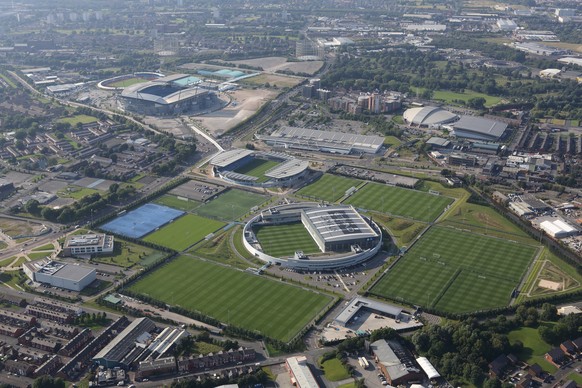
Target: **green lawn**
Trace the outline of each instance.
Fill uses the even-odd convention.
[[[329,381],[338,381],[346,379],[350,377],[350,375],[347,370],[345,366],[341,362],[341,361],[336,358],[332,358],[322,363],[322,368],[325,374],[325,378]]]
[[[267,199],[265,196],[237,189],[232,189],[225,192],[215,199],[210,202],[203,205],[196,209],[195,213],[205,217],[216,218],[230,221],[238,219],[248,213],[252,207],[262,205]]]
[[[544,359],[544,354],[552,348],[551,345],[542,340],[540,336],[537,328],[523,327],[509,332],[508,337],[511,344],[513,344],[519,340],[523,345],[522,351],[516,355],[521,360],[530,364],[537,363],[547,372],[552,373],[558,369],[553,365]]]
[[[32,260],[36,260],[41,259],[47,256],[50,256],[50,252],[32,252],[34,253],[29,253],[27,256]]]
[[[124,88],[135,84],[146,82],[147,80],[137,77],[132,77],[134,78],[130,78],[123,80],[111,83],[109,86],[114,87],[120,87]]]
[[[327,305],[332,301],[332,297],[278,281],[182,255],[170,263],[149,274],[131,286],[131,290],[143,294],[172,305],[178,305],[188,310],[201,312],[222,321],[250,330],[256,330],[272,338],[288,342]]]
[[[76,115],[59,119],[58,122],[63,123],[70,123],[74,127],[77,123],[86,124],[97,121],[99,120],[95,117],[87,115],[82,114],[80,115]]]
[[[163,227],[159,230],[147,235],[144,239],[145,241],[152,242],[179,251],[181,251],[201,240],[207,235],[216,231],[225,225],[225,223],[190,214],[186,214]]]
[[[146,265],[162,258],[165,254],[157,250],[132,243],[124,240],[116,239],[114,243],[114,250],[112,255],[99,255],[93,258],[93,260],[102,263],[116,265],[124,268],[128,268],[136,264]]]
[[[176,196],[167,194],[155,200],[154,203],[170,207],[176,209],[184,211],[189,212],[195,209],[201,205],[201,202],[193,200],[187,199],[186,200],[180,199]]]
[[[11,88],[15,88],[17,87],[15,83],[13,82],[11,78],[6,75],[2,74],[0,74],[0,78],[2,78]]]
[[[301,222],[292,224],[269,226],[263,226],[257,227],[254,231],[265,253],[275,257],[280,257],[293,256],[296,251],[302,251],[306,254],[320,252],[319,248],[307,230]]]
[[[453,100],[461,100],[466,102],[470,99],[480,97],[484,98],[486,100],[485,105],[486,107],[490,107],[497,104],[501,102],[502,98],[468,90],[463,93],[454,92],[450,91],[440,90],[434,92],[432,99],[435,100],[440,100],[449,103],[453,103]]]
[[[383,214],[374,214],[372,215],[373,220],[388,229],[391,235],[395,240],[395,244],[399,247],[408,246],[421,231],[426,228],[427,224],[406,219],[394,217]]]
[[[32,251],[45,251],[54,250],[54,245],[51,243],[47,244],[46,244],[39,247],[33,248]]]
[[[402,144],[401,140],[394,136],[386,136],[384,142],[384,144],[386,144],[393,147],[397,147]]]
[[[380,296],[405,301],[412,304],[432,307],[442,311],[455,312],[467,312],[503,306],[509,302],[512,291],[518,284],[535,254],[536,247],[506,241],[502,239],[487,237],[443,227],[433,227],[405,255],[369,292]]]
[[[446,224],[480,233],[507,239],[527,243],[536,243],[529,236],[513,223],[498,213],[491,207],[468,203],[464,203],[450,211],[445,218],[443,224]]]
[[[13,257],[10,257],[1,261],[0,262],[0,267],[6,267],[10,265],[10,264],[16,260],[16,256],[11,256]]]
[[[87,188],[76,186],[70,185],[72,186],[68,186],[62,191],[57,192],[57,195],[61,198],[71,198],[75,200],[78,200],[88,195],[96,193],[100,193],[100,191],[95,189]]]
[[[329,174],[324,174],[323,176],[313,183],[297,191],[297,194],[311,198],[323,200],[329,202],[335,202],[344,196],[346,191],[352,187],[357,187],[361,182],[360,180]]]
[[[369,183],[347,199],[343,203],[354,205],[356,207],[404,217],[427,222],[434,221],[453,200],[448,197],[440,195],[435,195],[419,191],[375,183]]]
[[[259,178],[257,182],[265,182],[269,179],[264,175],[266,171],[280,164],[280,162],[272,161],[261,159],[253,159],[252,161],[237,169],[234,172],[251,176]]]

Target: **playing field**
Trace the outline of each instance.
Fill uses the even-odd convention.
[[[352,187],[356,187],[362,182],[359,180],[335,175],[325,174],[323,176],[313,183],[299,190],[297,194],[330,202],[336,201],[343,197],[346,191]]]
[[[248,212],[249,212],[252,207],[258,206],[268,200],[265,196],[237,189],[232,189],[223,193],[219,197],[204,205],[198,208],[195,212],[202,216],[221,219],[224,220],[234,220],[239,218]]]
[[[166,206],[176,209],[188,212],[193,210],[200,206],[201,202],[189,199],[180,199],[176,196],[167,194],[159,198],[154,201],[155,203]]]
[[[449,204],[453,202],[452,198],[436,195],[414,190],[374,183],[369,183],[348,198],[344,203],[353,205],[356,207],[414,219],[427,222],[435,220]]]
[[[264,175],[266,171],[280,164],[279,162],[260,159],[253,159],[252,161],[239,168],[234,171],[237,173],[243,174],[259,178],[258,179],[258,182],[266,182],[269,178]]]
[[[155,232],[150,234],[143,239],[146,241],[151,242],[179,251],[184,250],[202,239],[209,234],[216,231],[225,225],[225,223],[190,214],[188,214],[177,219]]]
[[[302,251],[306,254],[320,252],[319,248],[307,230],[302,223],[270,226],[264,226],[256,227],[254,231],[265,253],[275,257],[282,257],[293,256],[296,251]]]
[[[250,330],[257,330],[269,337],[284,341],[288,341],[317,315],[333,298],[325,295],[263,277],[185,256],[182,256],[153,272],[131,286],[132,290],[149,296],[172,305],[178,305],[186,309],[203,313],[222,321]]]
[[[123,88],[139,83],[147,82],[147,80],[143,78],[137,77],[131,77],[133,78],[129,78],[115,82],[112,83],[107,86],[115,87],[119,88],[119,87]]]
[[[536,252],[536,247],[465,232],[451,228],[433,227],[410,250],[370,291],[374,294],[418,305],[432,307],[442,311],[455,312],[467,312],[503,306],[509,302],[512,290],[516,287]]]

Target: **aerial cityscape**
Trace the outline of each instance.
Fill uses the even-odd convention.
[[[582,388],[582,1],[562,0],[0,0],[0,388],[128,387],[435,388]]]

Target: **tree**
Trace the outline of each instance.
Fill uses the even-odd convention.
[[[118,191],[119,187],[120,187],[118,183],[114,183],[109,186],[109,192],[112,193],[116,193]]]
[[[477,109],[483,109],[485,108],[484,104],[486,103],[486,99],[482,97],[476,97],[472,98],[467,101],[467,105],[472,108]]]
[[[555,306],[549,303],[544,303],[542,306],[542,311],[540,315],[540,318],[545,321],[553,321],[557,320],[558,316],[557,314],[557,310]]]
[[[41,214],[41,210],[39,201],[32,199],[30,199],[25,205],[25,211],[35,216],[39,216]]]
[[[35,388],[65,388],[65,381],[59,378],[55,378],[48,376],[42,376],[34,380],[32,387]]]

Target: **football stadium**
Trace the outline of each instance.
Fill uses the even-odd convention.
[[[362,216],[351,206],[340,205],[322,206],[316,203],[296,203],[269,208],[250,220],[245,226],[243,232],[243,244],[250,253],[264,262],[298,270],[332,270],[356,265],[371,258],[380,250],[382,243],[382,234],[380,229],[372,220]]]
[[[139,83],[125,87],[119,96],[118,103],[121,109],[141,114],[161,116],[165,116],[189,113],[195,113],[211,107],[219,101],[215,93],[201,86],[202,82],[199,78],[184,74],[177,74]]]
[[[141,83],[158,79],[164,77],[164,75],[159,73],[149,72],[138,72],[131,74],[127,74],[103,80],[97,84],[97,87],[104,90],[114,91],[118,91],[122,90],[126,87],[130,86],[134,84]]]
[[[308,173],[309,162],[304,160],[297,159],[281,153],[269,152],[259,152],[243,149],[233,149],[231,150],[222,152],[215,156],[210,162],[213,168],[213,175],[231,183],[244,186],[259,187],[265,188],[287,186],[294,183]]]

